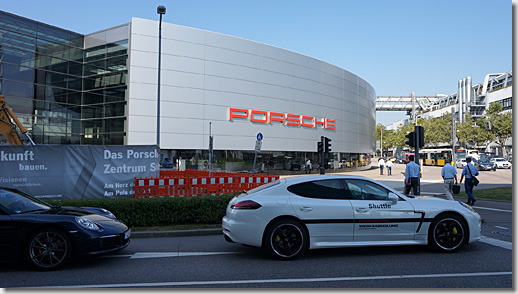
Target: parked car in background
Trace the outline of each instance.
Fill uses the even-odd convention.
[[[503,158],[494,158],[490,160],[497,165],[497,168],[505,168],[509,169],[511,168],[511,164],[510,162]]]
[[[290,165],[290,171],[298,171],[302,170],[302,165],[300,163],[296,162],[291,162]]]
[[[497,165],[489,160],[490,159],[481,159],[479,160],[474,162],[474,164],[477,168],[480,171],[491,170],[496,171]]]
[[[102,208],[84,207],[65,207],[53,206],[16,189],[0,187],[0,260],[23,260],[23,258],[36,268],[42,270],[53,270],[62,266],[72,257],[82,255],[92,256],[116,252],[125,248],[130,242],[131,229],[119,220],[110,212]]]
[[[455,165],[456,168],[463,168],[466,164],[466,160],[467,159],[464,158],[456,160]]]

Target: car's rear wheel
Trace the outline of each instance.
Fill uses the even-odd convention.
[[[450,252],[454,252],[461,248],[464,244],[467,237],[467,228],[463,220],[457,216],[452,214],[447,214],[437,217],[432,223],[429,232],[429,244],[435,251]]]
[[[65,233],[59,230],[48,228],[50,229],[44,229],[37,232],[30,237],[27,247],[27,256],[30,263],[35,267],[42,270],[53,270],[65,265],[71,254],[71,242]]]
[[[270,225],[265,235],[264,246],[267,252],[274,257],[284,260],[290,260],[299,257],[308,248],[308,235],[302,224],[295,220],[291,219],[279,219]]]

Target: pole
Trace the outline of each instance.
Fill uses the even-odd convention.
[[[157,144],[160,150],[160,89],[161,81],[160,83],[161,75],[161,30],[162,18],[162,14],[160,14],[159,29],[159,38],[158,59],[158,82],[157,89],[158,87],[157,94]]]
[[[211,122],[209,122],[209,176],[212,176],[212,156],[213,148],[212,144],[213,144],[212,140],[211,129]]]
[[[325,147],[325,141],[324,136],[321,136],[322,149],[323,149],[320,155],[321,155],[321,161],[320,170],[320,174],[323,175],[325,174],[325,151],[324,153]]]
[[[419,151],[420,147],[420,139],[421,129],[418,125],[417,127],[417,121],[416,119],[416,124],[414,128],[415,138],[415,161],[421,168],[420,161]],[[418,184],[417,188],[416,195],[420,195],[420,179],[422,174],[422,170],[421,169],[418,179]]]
[[[455,114],[455,109],[454,105],[451,109],[452,113],[452,160],[455,164],[456,160],[456,145],[455,141],[456,137],[456,133]]]
[[[380,136],[380,145],[381,153],[381,157],[383,157],[383,138],[382,133],[383,135],[383,130],[384,129],[380,128],[381,135]]]

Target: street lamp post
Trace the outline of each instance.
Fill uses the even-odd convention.
[[[160,149],[160,89],[161,84],[160,80],[161,76],[161,31],[162,19],[162,15],[166,13],[166,7],[161,5],[157,7],[157,12],[160,16],[159,27],[159,36],[158,57],[158,80],[157,89],[158,87],[157,94],[157,144]]]

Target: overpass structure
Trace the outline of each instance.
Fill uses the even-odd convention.
[[[490,93],[495,92],[512,86],[513,82],[512,75],[512,71],[505,73],[487,74],[483,82],[473,85],[471,81],[471,76],[458,81],[459,91],[449,95],[423,96],[415,96],[413,92],[407,96],[380,96],[376,97],[376,111],[406,111],[413,118],[418,112],[425,113],[430,112],[444,108],[455,106],[455,112],[458,113],[458,118],[462,121],[465,113],[470,113],[474,118],[482,116],[489,105],[489,101],[486,96]]]

